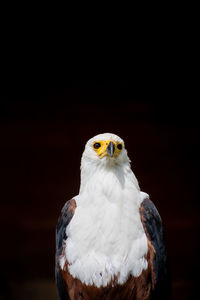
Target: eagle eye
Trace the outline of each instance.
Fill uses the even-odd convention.
[[[101,146],[101,144],[99,143],[94,143],[93,147],[96,149],[100,148]]]
[[[119,150],[122,150],[122,144],[118,144],[117,147]]]

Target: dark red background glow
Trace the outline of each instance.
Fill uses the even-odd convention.
[[[195,299],[197,281],[199,270],[199,194],[199,115],[197,106],[190,94],[186,93],[183,86],[175,88],[165,85],[159,88],[140,87],[136,89],[134,81],[128,80],[99,81],[91,80],[67,81],[55,87],[33,85],[26,87],[13,87],[3,93],[0,108],[0,180],[1,184],[0,197],[0,228],[1,232],[0,261],[0,299],[56,299],[54,276],[55,228],[59,213],[65,201],[79,193],[80,169],[80,161],[86,140],[99,133],[112,132],[124,139],[132,163],[132,167],[142,190],[148,193],[160,212],[163,222],[165,231],[172,277],[172,284],[174,299]]]

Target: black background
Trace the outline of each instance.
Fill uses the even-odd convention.
[[[199,111],[192,85],[188,78],[162,78],[157,77],[147,81],[135,80],[63,80],[55,85],[51,82],[21,81],[7,83],[2,90],[0,109],[0,180],[1,184],[0,197],[0,227],[1,231],[0,278],[0,299],[56,299],[54,272],[55,227],[60,210],[66,201],[79,192],[80,170],[80,160],[86,141],[94,135],[105,132],[112,132],[123,138],[132,162],[132,168],[139,181],[141,189],[149,194],[159,211],[163,220],[169,256],[174,299],[194,299],[197,291],[199,267],[199,191]]]

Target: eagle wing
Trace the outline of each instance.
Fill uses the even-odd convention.
[[[161,218],[155,206],[152,201],[148,197],[141,203],[140,212],[141,218],[146,235],[148,240],[154,249],[154,254],[151,261],[152,269],[153,295],[152,299],[158,299],[167,300],[171,299],[170,283],[168,267],[167,254],[163,233],[163,229],[162,222]]]
[[[73,216],[75,208],[76,208],[76,203],[74,199],[70,199],[72,200],[67,201],[63,208],[59,217],[56,229],[56,262],[55,269],[56,283],[58,292],[59,300],[68,300],[70,299],[68,295],[65,281],[64,281],[62,276],[62,272],[59,265],[59,258],[62,254],[64,243],[67,239],[66,230],[67,225],[69,224]]]

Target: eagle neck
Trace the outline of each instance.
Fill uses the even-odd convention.
[[[97,201],[101,202],[102,198],[106,198],[109,202],[115,202],[122,201],[123,194],[129,192],[133,196],[138,195],[139,187],[138,182],[135,176],[130,167],[130,163],[126,162],[122,164],[114,164],[113,162],[109,164],[100,164],[98,165],[90,163],[82,163],[81,168],[81,178],[80,191],[79,195],[84,197],[80,197],[80,199],[87,201]],[[133,197],[133,201],[136,197]],[[83,196],[87,195],[87,197]]]
[[[133,173],[130,167],[130,163],[128,162],[124,163],[120,165],[115,163],[115,165],[111,160],[111,163],[103,164],[100,163],[96,164],[89,162],[82,162],[81,169],[81,173],[80,194],[87,193],[87,195],[93,194],[97,195],[101,193],[105,195],[115,189],[116,187],[123,190],[128,182],[133,185],[138,189],[139,189],[138,183],[136,178]],[[111,196],[109,193],[109,197]]]

